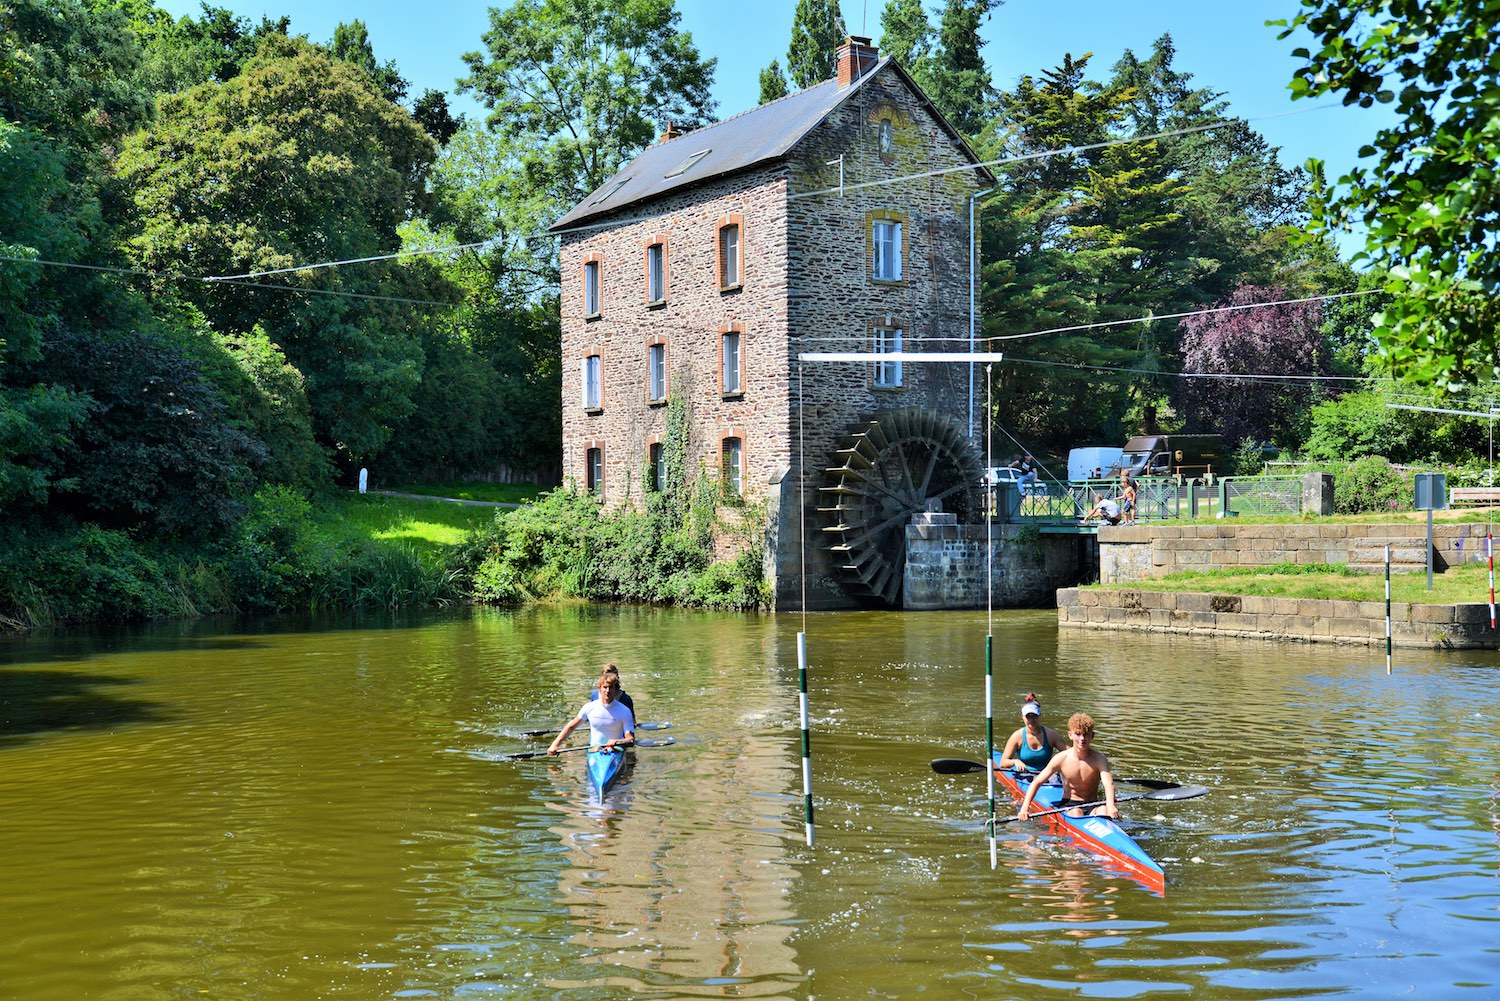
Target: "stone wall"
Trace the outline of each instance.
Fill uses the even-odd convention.
[[[1056,593],[1060,627],[1112,629],[1224,637],[1383,646],[1385,642],[1385,603],[1261,597],[1191,592],[1164,592],[1145,589],[1090,589],[1066,588]],[[1437,605],[1392,603],[1392,645],[1407,648],[1496,649],[1498,636],[1490,627],[1488,607],[1483,604]]]
[[[927,610],[986,607],[991,599],[984,580],[987,567],[985,527],[980,525],[915,524],[907,528],[907,554],[903,607],[908,610]],[[1052,606],[1058,588],[1076,583],[1080,578],[1083,548],[1090,540],[1078,535],[1042,535],[1034,529],[1013,525],[993,525],[990,542],[994,580],[992,600],[995,608],[1032,608]]]
[[[1426,524],[1238,524],[1227,522],[1210,525],[1170,525],[1140,524],[1128,527],[1102,527],[1099,531],[1100,583],[1125,583],[1164,577],[1174,573],[1284,564],[1346,564],[1373,572],[1382,572],[1385,545],[1392,547],[1393,569],[1402,572],[1426,571]],[[1434,571],[1485,558],[1485,525],[1475,523],[1434,525]]]

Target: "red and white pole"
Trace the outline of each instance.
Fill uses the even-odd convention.
[[[1495,594],[1493,548],[1493,533],[1487,533],[1486,540],[1488,563],[1489,587],[1489,610],[1492,630],[1496,628]]]

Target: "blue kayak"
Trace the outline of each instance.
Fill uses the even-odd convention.
[[[1055,813],[1036,818],[1047,823],[1052,829],[1090,852],[1102,857],[1112,867],[1124,872],[1158,894],[1164,894],[1165,878],[1163,870],[1117,822],[1105,816],[1074,817],[1064,813]],[[1000,752],[994,752],[992,762],[996,779],[1009,790],[1019,805],[1031,783],[1031,776],[999,768]],[[1038,790],[1033,799],[1032,813],[1056,808],[1062,799],[1061,783],[1049,782]]]
[[[619,775],[625,761],[626,753],[623,749],[618,748],[611,750],[591,748],[587,753],[587,770],[589,778],[601,799]]]

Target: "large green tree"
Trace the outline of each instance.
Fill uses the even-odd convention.
[[[880,53],[893,58],[920,82],[925,81],[928,63],[933,47],[934,31],[921,0],[888,0],[881,14],[882,36],[879,42]]]
[[[834,76],[837,50],[846,36],[837,0],[798,0],[793,19],[791,40],[788,51],[787,71],[795,88],[804,89]]]
[[[997,94],[980,51],[985,42],[979,35],[980,24],[995,3],[990,0],[946,0],[940,16],[937,31],[938,43],[928,62],[924,81],[930,98],[953,126],[968,136],[977,135],[989,121]]]
[[[521,0],[506,9],[491,8],[489,30],[482,36],[488,52],[464,55],[470,74],[460,82],[461,90],[475,92],[490,110],[487,125],[502,141],[505,167],[522,173],[521,184],[548,203],[553,217],[579,202],[652,141],[666,122],[689,130],[710,122],[714,104],[710,96],[715,59],[702,59],[671,0]]]
[[[982,212],[986,331],[1000,336],[1071,327],[1008,346],[1015,365],[1002,366],[998,389],[1005,418],[1028,432],[1035,447],[1120,438],[1129,432],[1203,422],[1171,374],[1180,366],[1177,322],[1149,317],[1180,313],[1224,297],[1238,284],[1280,280],[1305,254],[1287,247],[1286,226],[1296,221],[1296,175],[1280,168],[1274,151],[1243,124],[1228,118],[1226,101],[1173,70],[1171,38],[1163,37],[1144,61],[1127,51],[1106,83],[1087,79],[1088,57],[1070,58],[1038,78],[1026,76],[999,101],[999,115],[979,141],[984,157],[1015,160],[999,169],[1002,184]],[[1301,264],[1295,274],[1305,295],[1318,269]],[[1160,132],[1209,126],[1201,135],[1152,137]]]
[[[1500,91],[1495,82],[1500,63],[1500,5],[1487,0],[1302,0],[1302,11],[1288,23],[1282,37],[1311,33],[1314,44],[1294,50],[1306,62],[1290,84],[1295,98],[1341,95],[1345,105],[1393,105],[1396,122],[1378,131],[1362,152],[1367,159],[1327,190],[1314,206],[1318,226],[1334,229],[1357,223],[1366,233],[1364,256],[1390,273],[1392,301],[1375,319],[1381,357],[1393,374],[1451,391],[1468,382],[1500,379],[1500,242],[1496,239],[1500,200],[1495,164],[1500,163]]]
[[[260,273],[389,254],[400,246],[399,226],[428,203],[425,179],[436,152],[432,142],[408,114],[378,93],[363,70],[331,58],[309,42],[272,35],[237,77],[161,98],[158,121],[129,140],[121,156],[119,174],[132,186],[139,227],[128,248],[138,264],[155,272],[201,276],[253,276],[242,280],[175,282],[167,290],[186,297],[223,334],[245,333],[260,325],[304,376],[319,439],[351,463],[375,453],[387,442],[392,424],[410,412],[423,361],[416,330],[424,303],[450,295],[430,267],[380,261],[270,275]]]

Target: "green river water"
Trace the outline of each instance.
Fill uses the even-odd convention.
[[[1399,651],[1390,677],[1381,650],[1059,631],[1052,612],[1006,612],[993,616],[997,742],[1016,728],[1019,696],[1037,691],[1055,727],[1074,709],[1090,710],[1118,774],[1211,786],[1201,800],[1126,805],[1127,826],[1167,870],[1166,895],[1156,896],[1032,824],[1002,824],[995,870],[982,829],[989,810],[983,775],[936,776],[934,756],[984,757],[984,612],[746,616],[635,609],[471,610],[390,621],[224,624],[0,642],[0,999],[540,999],[1187,998],[1229,1001],[1315,997],[1500,998],[1500,656]],[[590,801],[579,754],[513,762],[502,755],[546,746],[522,731],[559,724],[577,709],[602,662],[617,662],[642,720],[670,722],[675,745],[637,750],[633,767],[602,804]],[[797,632],[807,629],[816,844],[804,843]]]

